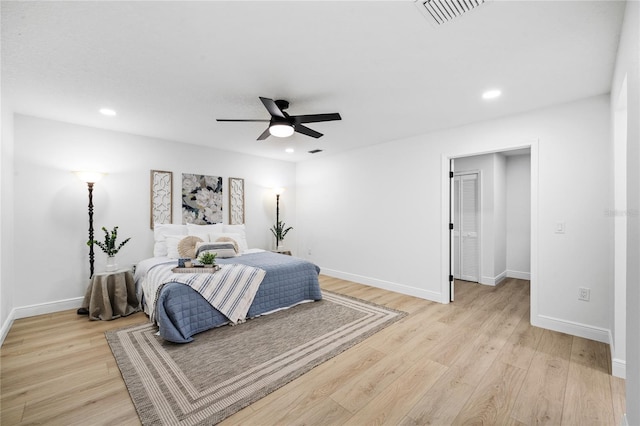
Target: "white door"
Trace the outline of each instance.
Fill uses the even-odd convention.
[[[454,248],[454,278],[475,282],[479,282],[479,240],[478,236],[479,224],[479,180],[477,172],[469,174],[462,174],[454,176],[454,226],[453,230]]]

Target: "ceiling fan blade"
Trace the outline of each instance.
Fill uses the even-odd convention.
[[[267,119],[216,119],[216,121],[223,122],[268,122],[271,120]]]
[[[295,124],[302,123],[308,123],[330,121],[341,120],[341,117],[339,113],[328,113],[326,114],[316,114],[304,115],[290,116]]]
[[[274,100],[268,98],[260,97],[259,97],[262,102],[271,115],[276,117],[285,118],[287,117],[284,114],[276,104]]]
[[[270,135],[269,127],[256,139],[259,140],[263,140],[267,139]]]
[[[316,131],[300,124],[294,124],[294,130],[299,133],[312,137],[317,138],[319,138],[323,136],[323,134]]]

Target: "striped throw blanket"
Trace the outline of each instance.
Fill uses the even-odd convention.
[[[147,276],[147,281],[156,283],[157,287],[153,304],[153,311],[150,315],[151,321],[156,322],[155,315],[155,305],[163,285],[172,282],[188,285],[203,296],[212,306],[223,314],[234,324],[244,320],[259,287],[266,273],[263,269],[253,267],[240,264],[222,264],[220,270],[214,273],[172,273],[171,266],[159,265],[150,270]]]

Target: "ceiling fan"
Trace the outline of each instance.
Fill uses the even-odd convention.
[[[271,135],[278,137],[287,137],[296,132],[315,138],[319,138],[324,135],[303,125],[303,123],[311,123],[327,121],[342,120],[339,113],[316,114],[291,116],[285,111],[289,106],[289,102],[285,100],[274,100],[267,98],[259,97],[267,110],[271,114],[271,119],[218,119],[215,121],[226,122],[270,122],[269,126],[256,140],[263,140],[267,138]]]

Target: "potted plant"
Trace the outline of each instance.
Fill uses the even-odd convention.
[[[288,232],[294,228],[292,227],[286,228],[285,223],[281,221],[277,221],[275,225],[270,229],[272,233],[276,239],[276,248],[281,250],[281,243]]]
[[[118,225],[117,227],[116,225],[110,233],[106,228],[107,227],[102,227],[102,229],[105,233],[105,238],[104,243],[96,240],[91,240],[87,241],[87,245],[90,246],[94,244],[101,248],[106,255],[107,253],[107,263],[106,268],[107,272],[111,272],[117,270],[117,264],[115,261],[115,256],[124,245],[131,239],[130,237],[126,239],[118,245],[116,245]]]
[[[217,255],[217,253],[209,252],[208,251],[201,254],[198,259],[205,267],[214,267],[215,265],[215,259]]]

